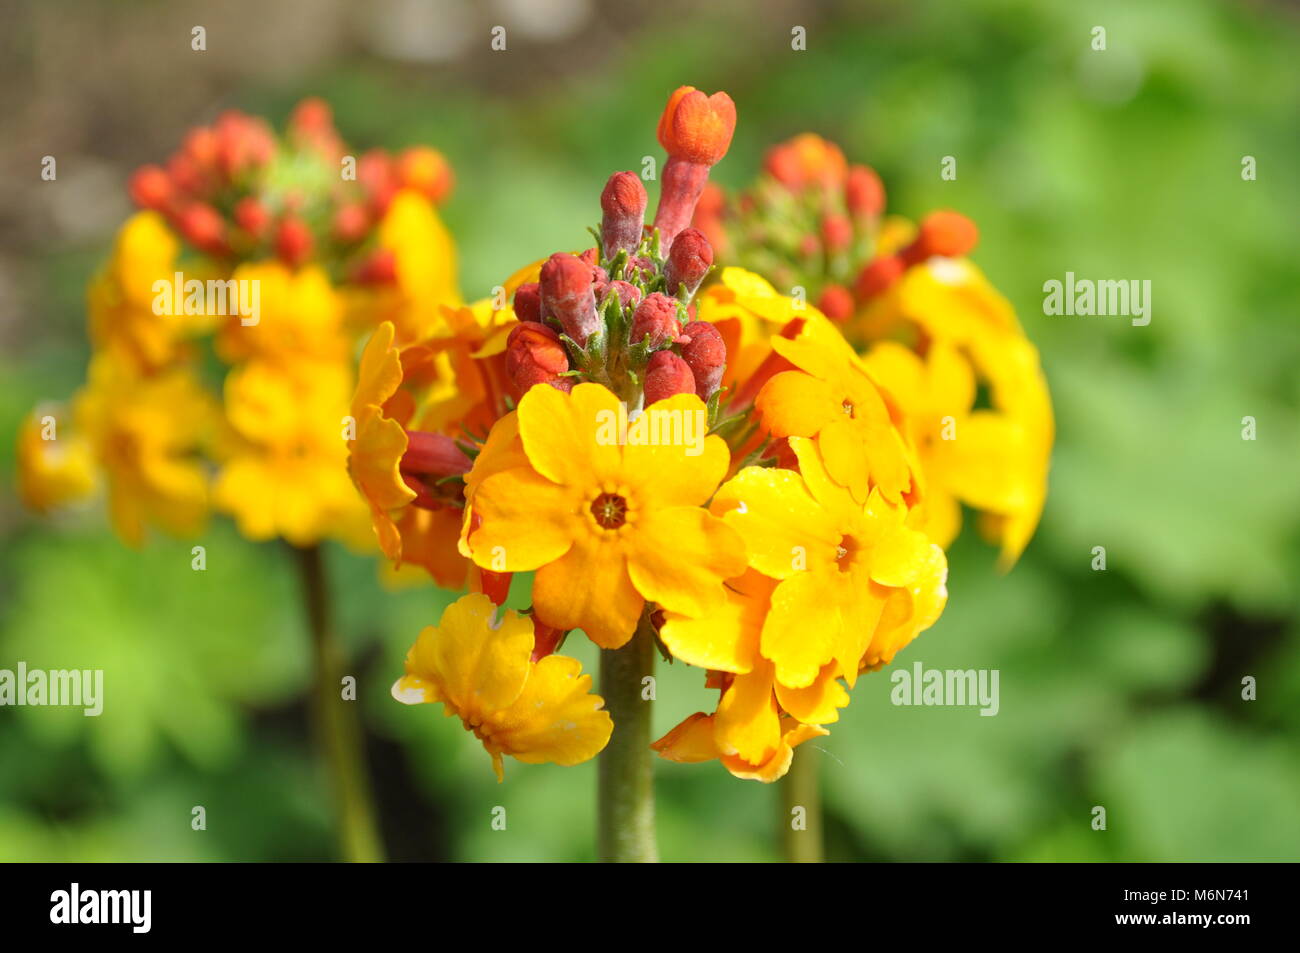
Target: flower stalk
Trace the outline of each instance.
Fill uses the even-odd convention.
[[[314,686],[312,710],[317,741],[322,747],[334,797],[340,856],[347,862],[359,863],[382,862],[383,852],[373,814],[370,787],[366,772],[361,730],[351,702],[342,699],[340,687],[343,674],[343,652],[334,626],[320,545],[295,549],[311,638],[314,668]]]
[[[600,690],[614,723],[612,738],[598,759],[598,857],[603,862],[658,862],[654,823],[651,701],[643,698],[645,678],[653,676],[655,649],[653,630],[648,609],[643,612],[635,633],[629,642],[617,650],[602,649],[600,665]]]
[[[782,849],[785,860],[791,863],[820,863],[824,861],[824,848],[819,771],[821,761],[811,757],[812,751],[796,752],[787,775],[779,781],[781,816],[778,821],[780,826]]]

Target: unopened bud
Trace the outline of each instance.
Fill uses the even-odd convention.
[[[830,284],[823,290],[818,300],[817,307],[825,316],[836,322],[843,322],[853,315],[854,305],[852,296],[848,289],[838,284]]]
[[[265,233],[270,223],[270,216],[265,206],[257,199],[251,196],[246,196],[238,201],[233,210],[233,218],[240,229],[255,239],[261,239]]]
[[[370,223],[369,216],[364,205],[355,202],[344,205],[338,208],[333,218],[332,229],[333,236],[339,241],[348,244],[356,242],[365,236]]]
[[[678,234],[673,243],[665,267],[666,288],[669,294],[688,297],[692,296],[712,266],[714,258],[712,247],[702,232],[693,228],[686,228]]]
[[[652,353],[647,366],[644,384],[644,398],[647,406],[664,399],[683,393],[689,394],[697,392],[696,380],[689,365],[683,358],[669,350]]]
[[[960,257],[969,253],[978,242],[978,230],[975,224],[965,216],[953,211],[936,211],[927,216],[920,224],[916,238],[901,255],[908,264],[915,264],[936,256],[950,258]]]
[[[507,339],[506,352],[506,371],[521,396],[536,384],[566,382],[569,386],[558,386],[562,390],[571,389],[571,379],[560,375],[569,369],[568,358],[564,345],[559,336],[549,327],[535,321],[522,321],[511,330]]]
[[[450,487],[442,482],[445,478],[465,474],[472,468],[472,462],[451,437],[441,434],[413,431],[407,431],[408,446],[399,463],[399,471],[406,485],[416,492],[417,498],[411,503],[424,508],[439,509],[461,496],[461,487]]]
[[[842,251],[848,248],[853,238],[852,226],[846,217],[837,213],[831,213],[824,217],[821,224],[821,236],[827,250],[832,253]]]
[[[608,181],[601,195],[602,218],[601,229],[602,250],[606,259],[612,259],[619,250],[635,251],[641,241],[647,198],[647,193],[638,175],[628,171],[615,173]]]
[[[682,348],[682,355],[694,376],[696,393],[703,400],[707,401],[719,387],[726,363],[726,347],[720,333],[710,322],[694,321],[683,328],[683,334],[691,339]]]
[[[650,349],[656,351],[674,342],[682,332],[682,325],[678,318],[678,306],[675,300],[660,292],[654,292],[646,297],[637,308],[633,318],[630,338],[631,344],[640,344],[648,335]]]
[[[181,211],[177,224],[179,230],[186,240],[200,250],[213,254],[222,254],[226,249],[226,224],[218,212],[210,205],[200,202],[192,202]]]
[[[868,166],[855,165],[850,167],[845,185],[845,202],[850,213],[856,217],[876,217],[883,213],[886,201],[884,186],[878,174]]]
[[[134,172],[130,180],[129,193],[134,203],[142,208],[156,210],[163,210],[168,207],[174,192],[171,180],[166,172],[159,165],[149,164],[141,167]]]
[[[277,230],[275,242],[277,256],[291,268],[296,268],[303,264],[312,254],[314,240],[308,227],[299,218],[289,217],[281,221]]]
[[[628,282],[616,279],[608,284],[605,294],[616,294],[623,308],[635,307],[640,303],[642,296],[641,290]]]
[[[601,330],[602,324],[596,312],[596,302],[592,279],[592,267],[571,254],[555,253],[542,267],[540,277],[542,303],[547,315],[558,320],[567,335],[580,346],[585,347],[588,338]]]
[[[884,255],[876,258],[861,271],[855,282],[854,293],[859,302],[865,302],[887,290],[901,277],[907,267],[902,258],[896,255]]]
[[[397,176],[403,186],[419,191],[435,203],[443,201],[450,193],[454,183],[454,175],[448,162],[440,152],[428,146],[414,146],[403,151],[397,161]]]
[[[535,282],[530,282],[521,285],[516,289],[513,300],[513,308],[516,316],[520,322],[533,322],[540,323],[542,319],[540,288],[539,284]]]

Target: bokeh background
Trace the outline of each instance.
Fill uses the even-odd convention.
[[[948,612],[896,664],[1000,670],[1001,712],[891,706],[886,673],[863,679],[833,734],[800,753],[823,761],[829,857],[846,860],[1300,860],[1300,227],[1300,17],[1293,3],[1195,0],[751,3],[427,0],[5,3],[0,6],[0,667],[105,668],[106,712],[100,719],[54,709],[0,709],[0,860],[307,860],[333,857],[328,788],[308,744],[307,646],[290,559],[279,546],[252,546],[218,519],[207,532],[208,572],[191,572],[188,542],[156,538],[140,552],[123,547],[94,508],[47,521],[23,513],[12,491],[17,423],[36,401],[71,394],[86,366],[84,288],[128,210],[124,182],[134,166],[166,156],[188,127],[233,106],[281,122],[303,95],[323,95],[355,148],[430,143],[451,157],[459,182],[444,214],[460,245],[465,295],[480,297],[522,263],[583,243],[606,175],[659,153],[653,127],[669,90],[683,83],[731,92],[741,117],[734,145],[714,178],[737,187],[754,175],[767,144],[810,128],[881,171],[895,213],[951,206],[975,218],[983,236],[974,258],[1012,301],[1042,353],[1059,429],[1043,526],[1011,574],[997,573],[994,552],[968,533],[952,551]],[[435,709],[397,706],[387,694],[408,645],[452,597],[431,588],[385,592],[371,561],[331,548],[330,576],[351,653],[387,850],[393,859],[577,860],[592,859],[595,769],[510,764],[499,787],[477,742]],[[777,860],[777,792],[709,766],[658,764],[661,855],[670,860]],[[1154,319],[1044,317],[1042,283],[1072,270],[1081,277],[1150,279]],[[661,669],[657,730],[707,704],[697,670]],[[58,182],[39,179],[44,154],[58,157]],[[508,52],[489,50],[489,30],[507,27]],[[189,50],[194,24],[207,27],[207,52]],[[208,830],[190,830],[191,806],[207,807]],[[958,157],[957,181],[940,180],[942,156]],[[807,28],[807,51],[790,50],[792,26]],[[1258,701],[1241,700],[1242,677],[1258,679]],[[1092,806],[1107,808],[1108,830],[1091,830]],[[1241,179],[1244,155],[1257,157],[1258,180]],[[1258,440],[1240,439],[1245,415],[1257,418]],[[1096,25],[1107,28],[1107,52],[1089,46]],[[1107,571],[1089,568],[1097,545],[1107,547]],[[490,825],[495,805],[508,808],[507,831]],[[595,653],[573,640],[588,669]]]

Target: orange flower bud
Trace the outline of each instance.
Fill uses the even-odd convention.
[[[534,663],[558,650],[568,631],[547,625],[534,613],[532,617],[534,632],[534,646],[531,659]]]
[[[954,211],[937,211],[930,214],[921,222],[917,237],[902,254],[908,264],[915,264],[936,256],[952,258],[968,254],[978,242],[978,229],[970,219]]]
[[[549,327],[533,321],[521,321],[511,331],[507,339],[505,360],[507,373],[520,396],[539,383],[547,383],[567,391],[572,387],[571,379],[560,375],[569,369],[568,356],[561,338]]]
[[[696,379],[686,361],[671,351],[666,350],[653,353],[648,363],[644,383],[644,398],[647,406],[661,400],[680,394],[696,393],[697,389]]]
[[[226,223],[212,205],[200,202],[192,202],[181,211],[176,224],[183,237],[198,249],[213,254],[223,254],[226,249]]]
[[[427,509],[439,509],[460,497],[461,489],[441,482],[444,478],[468,473],[473,463],[450,436],[418,431],[407,431],[408,445],[400,460],[399,471],[404,481],[418,495],[412,504]]]
[[[658,125],[658,140],[670,156],[709,166],[716,164],[726,153],[733,137],[736,121],[736,111],[734,103],[724,91],[709,96],[689,85],[677,89],[670,97]]]
[[[394,282],[396,278],[396,256],[392,249],[382,248],[375,250],[371,255],[361,261],[354,270],[353,275],[355,281],[362,284],[382,284]]]
[[[355,202],[342,205],[336,210],[332,225],[332,233],[337,240],[346,243],[356,242],[364,237],[370,224],[369,216],[364,205]]]
[[[828,251],[833,252],[843,251],[851,244],[853,237],[852,226],[846,217],[837,213],[827,214],[822,220],[820,229],[822,239]]]
[[[397,176],[403,186],[419,191],[436,204],[449,195],[454,183],[454,176],[449,164],[440,152],[428,146],[416,146],[403,150],[397,162]]]

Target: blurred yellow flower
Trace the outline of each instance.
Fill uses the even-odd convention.
[[[89,496],[94,491],[97,471],[87,440],[73,430],[71,418],[61,408],[48,405],[36,408],[21,424],[17,438],[18,492],[24,504],[37,512],[46,513],[66,503]]]
[[[590,693],[591,676],[582,674],[578,660],[554,654],[532,661],[535,645],[533,621],[507,609],[498,620],[497,609],[486,595],[473,594],[462,597],[446,609],[438,626],[426,627],[406,656],[405,673],[393,686],[393,697],[406,704],[440,703],[480,739],[491,758],[499,781],[504,779],[503,754],[529,764],[552,763],[569,766],[591,759],[606,746],[614,726],[600,696]]]
[[[153,524],[177,535],[192,535],[202,528],[208,512],[208,473],[198,453],[212,438],[217,408],[185,364],[147,376],[141,376],[108,351],[92,357],[86,385],[76,398],[74,411],[75,429],[84,437],[105,474],[112,522],[119,535],[132,546],[142,542],[146,527]]]

